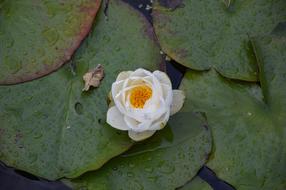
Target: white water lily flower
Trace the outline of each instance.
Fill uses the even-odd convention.
[[[164,72],[158,71],[151,72],[141,68],[134,71],[126,71],[119,74],[116,80],[112,85],[111,95],[114,106],[110,107],[107,113],[107,123],[116,129],[128,131],[129,137],[136,141],[141,141],[153,135],[158,130],[163,129],[169,120],[169,116],[174,114],[182,108],[185,97],[183,91],[177,90],[172,90],[171,82],[168,76]]]

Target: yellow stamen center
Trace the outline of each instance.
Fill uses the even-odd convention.
[[[141,85],[143,86],[139,86],[132,89],[130,93],[130,102],[133,107],[142,109],[144,106],[146,101],[151,98],[152,94],[152,89],[146,85]]]

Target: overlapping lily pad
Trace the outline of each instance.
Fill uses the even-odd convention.
[[[153,36],[152,29],[144,17],[124,3],[118,0],[110,0],[107,20],[103,12],[104,7],[101,9],[92,32],[78,51],[72,62],[55,72],[45,77],[33,81],[11,86],[0,86],[0,159],[8,165],[51,180],[63,177],[75,177],[89,170],[93,170],[100,167],[111,158],[127,150],[133,144],[126,134],[112,128],[106,124],[106,113],[108,108],[107,97],[112,83],[121,70],[133,70],[139,67],[143,67],[151,70],[156,68],[161,61],[159,50]],[[104,67],[105,77],[99,87],[86,92],[82,92],[84,85],[82,78],[85,73],[96,66],[100,64]]]
[[[232,0],[206,0],[202,1],[192,0],[158,0],[153,9],[153,18],[155,30],[162,48],[168,55],[176,61],[192,69],[199,70],[206,70],[214,68],[225,77],[249,81],[256,81],[258,78],[256,62],[249,38],[255,36],[269,34],[278,23],[286,20],[286,2],[283,0],[259,0],[261,1],[249,0],[240,1]]]
[[[47,74],[57,69],[64,63],[71,58],[71,56],[89,31],[100,4],[101,0],[85,0],[81,1],[75,0],[53,1],[45,0],[41,1],[21,0],[1,0],[0,5],[0,84],[7,84],[23,82],[34,79]]]
[[[209,184],[200,178],[198,177],[196,177],[193,179],[182,187],[182,188],[177,189],[179,190],[213,190]]]
[[[211,136],[204,120],[200,117],[189,112],[182,112],[172,117],[165,129],[157,133],[150,139],[135,146],[127,152],[113,159],[100,169],[96,171],[85,174],[79,178],[72,181],[71,185],[74,189],[105,190],[109,190],[126,189],[124,190],[143,189],[153,190],[162,189],[171,190],[183,185],[192,178],[193,178],[206,160],[211,149]]]
[[[188,99],[184,108],[187,110],[193,110],[205,112],[207,119],[212,130],[214,141],[214,148],[212,156],[207,164],[221,179],[225,180],[234,186],[237,190],[252,190],[256,189],[265,190],[271,189],[276,190],[286,189],[286,175],[285,171],[286,165],[286,90],[285,86],[286,78],[286,38],[282,36],[273,36],[271,37],[256,38],[253,42],[260,69],[260,74],[261,88],[258,84],[241,83],[225,79],[214,71],[202,73],[191,71],[187,73],[183,81],[182,87],[186,90]]]

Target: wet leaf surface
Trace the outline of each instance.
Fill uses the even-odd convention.
[[[76,177],[87,171],[96,169],[100,167],[111,158],[127,150],[132,144],[126,133],[115,130],[106,123],[106,113],[108,108],[107,99],[112,83],[121,70],[134,70],[140,66],[151,70],[157,69],[161,59],[158,46],[153,37],[152,29],[147,21],[143,16],[123,2],[116,0],[110,0],[108,20],[106,19],[102,8],[97,18],[93,30],[76,54],[72,62],[57,71],[43,78],[22,84],[0,87],[0,159],[8,165],[41,177],[52,180],[64,177]],[[81,92],[84,85],[82,76],[91,69],[95,68],[99,63],[105,68],[105,77],[99,88],[86,92]]]
[[[182,187],[180,188],[177,189],[179,190],[212,190],[211,186],[206,182],[200,178],[198,177],[196,177]]]
[[[85,188],[91,190],[104,189],[108,190],[125,189],[151,189],[149,190],[162,189],[171,190],[183,185],[189,180],[195,176],[198,171],[205,162],[211,149],[211,138],[210,133],[203,118],[199,115],[195,115],[190,112],[181,112],[171,117],[166,128],[161,131],[156,133],[153,137],[134,146],[127,152],[113,159],[100,169],[96,171],[85,174],[79,178],[67,183],[75,189],[80,189]]]
[[[188,99],[185,105],[184,109],[205,112],[207,119],[212,130],[214,141],[214,149],[207,166],[211,168],[219,177],[232,185],[239,190],[266,190],[270,189],[277,190],[281,190],[286,188],[286,175],[285,171],[286,165],[286,131],[285,127],[286,121],[286,90],[285,86],[286,78],[286,65],[285,61],[286,57],[286,38],[282,36],[256,37],[253,42],[260,70],[260,79],[261,87],[254,83],[245,83],[236,81],[232,81],[222,77],[213,70],[206,72],[187,71],[181,87],[186,90]]]
[[[88,33],[101,2],[101,0],[85,0],[79,1],[75,0],[69,1],[51,1],[45,0],[41,1],[19,0],[1,0],[0,5],[0,84],[12,84],[35,79],[48,74],[56,70],[68,60],[69,60],[74,52],[79,46],[81,42]]]
[[[286,20],[286,2],[283,0],[262,0],[258,1],[252,0],[239,1],[225,0],[217,1],[209,0],[205,1],[187,0],[180,1],[160,0],[153,6],[153,19],[155,31],[164,52],[180,64],[195,70],[206,70],[213,68],[226,77],[248,81],[258,81],[258,75],[257,64],[250,41],[251,37],[268,34],[271,32],[278,23]],[[175,10],[173,4],[175,4]]]

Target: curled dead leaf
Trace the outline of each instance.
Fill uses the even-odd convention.
[[[85,74],[84,73],[83,80],[85,81],[85,85],[83,89],[83,91],[87,91],[89,90],[91,86],[96,87],[97,87],[101,84],[100,83],[104,76],[104,70],[102,65],[99,64],[95,67],[97,68],[92,69]]]

